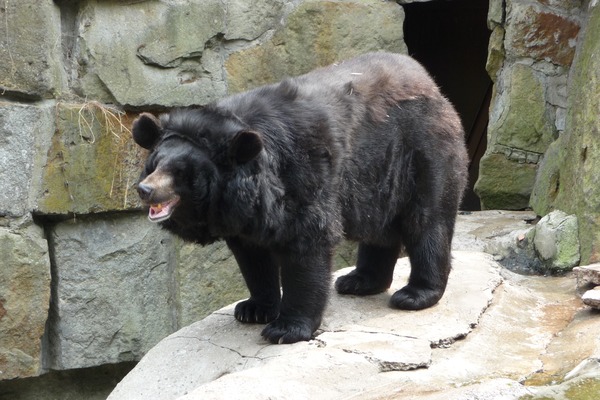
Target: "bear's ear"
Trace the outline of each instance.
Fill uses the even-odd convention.
[[[257,132],[244,130],[236,133],[229,145],[229,157],[232,162],[239,164],[243,164],[248,162],[255,158],[260,153],[263,148],[263,142],[260,136]]]
[[[162,134],[162,129],[160,121],[154,115],[147,113],[141,113],[133,123],[132,128],[132,135],[135,142],[141,147],[149,150],[153,148]]]

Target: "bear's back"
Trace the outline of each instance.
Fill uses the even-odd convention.
[[[423,67],[411,57],[405,55],[379,52],[380,53],[368,53],[361,56],[312,71],[295,79],[302,92],[309,96],[317,97],[324,92],[330,92],[332,88],[345,91],[348,95],[361,97],[361,102],[369,107],[369,111],[380,121],[385,117],[387,109],[401,101],[415,99],[421,97],[438,99],[442,97],[438,87]]]

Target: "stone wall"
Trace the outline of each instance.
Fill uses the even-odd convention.
[[[480,174],[475,189],[481,200],[482,207],[486,209],[523,209],[528,207],[540,159],[550,144],[566,130],[567,80],[573,59],[582,17],[582,0],[490,0],[488,26],[493,31],[490,39],[487,69],[494,82],[494,90],[490,113],[487,150],[480,163]]]
[[[488,147],[480,165],[480,176],[475,188],[483,208],[514,209],[533,208],[538,215],[543,216],[554,210],[560,210],[577,216],[581,249],[581,264],[600,262],[600,184],[598,176],[600,155],[598,143],[600,100],[600,40],[600,7],[597,0],[491,0],[488,22],[493,30],[489,46],[488,70],[495,83],[488,130]]]
[[[373,0],[326,1],[322,0],[172,0],[156,1],[53,0],[7,0],[0,3],[0,186],[0,253],[3,259],[0,271],[0,380],[34,377],[52,370],[68,370],[137,360],[164,336],[247,294],[235,262],[222,242],[203,248],[183,243],[146,221],[134,189],[145,153],[132,143],[129,126],[138,111],[210,102],[222,96],[371,50],[406,51],[403,39],[403,9],[398,3]],[[337,266],[354,264],[354,248],[345,246],[336,257]]]
[[[579,222],[579,231],[582,265],[600,262],[600,79],[600,2],[593,0],[585,8],[586,12],[582,32],[569,80],[566,113],[566,130],[548,149],[541,163],[531,200],[534,210],[542,216],[555,209],[559,209],[577,215]]]
[[[0,252],[3,258],[0,270],[0,381],[37,376],[51,370],[65,371],[137,360],[162,337],[247,294],[231,254],[222,243],[203,248],[183,243],[144,221],[134,187],[145,153],[131,142],[129,125],[141,110],[158,111],[177,105],[199,104],[371,50],[407,51],[403,38],[403,5],[413,0],[166,0],[156,1],[78,0],[5,0],[0,3]],[[487,68],[495,84],[490,116],[487,151],[482,160],[477,190],[484,208],[519,209],[532,205],[540,216],[558,207],[579,217],[582,261],[598,261],[598,154],[598,71],[599,6],[597,0],[490,0],[488,23],[492,31]],[[354,264],[354,248],[345,246],[337,255],[336,265]]]

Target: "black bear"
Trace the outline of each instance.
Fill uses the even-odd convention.
[[[181,237],[204,245],[223,238],[236,258],[250,293],[250,298],[236,305],[235,318],[243,322],[267,324],[261,335],[272,343],[290,343],[309,339],[320,325],[330,286],[333,249],[343,236],[360,243],[356,268],[334,284],[340,294],[368,295],[382,292],[390,287],[396,261],[403,246],[412,264],[408,284],[390,297],[391,307],[416,311],[436,304],[445,291],[451,266],[451,244],[457,212],[467,178],[467,158],[460,118],[422,66],[408,56],[385,53],[370,53],[299,76],[232,96],[205,106],[175,109],[159,118],[143,112],[132,125],[133,140],[150,152],[137,187],[142,200],[149,206],[149,219]]]

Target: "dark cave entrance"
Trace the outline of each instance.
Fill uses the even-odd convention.
[[[473,192],[473,187],[477,179],[479,170],[479,160],[485,151],[487,143],[486,135],[492,89],[492,82],[485,69],[490,32],[487,27],[488,1],[478,0],[440,0],[436,1],[411,3],[403,6],[405,11],[404,34],[409,54],[422,63],[428,70],[446,95],[455,106],[462,119],[470,158],[469,175],[469,185],[460,209],[472,211],[481,209],[479,199]]]

